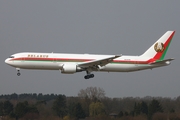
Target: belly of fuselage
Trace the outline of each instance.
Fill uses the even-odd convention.
[[[109,64],[105,66],[104,69],[100,70],[102,71],[113,72],[128,72],[139,71],[140,70],[149,69],[149,66],[140,64]]]
[[[53,62],[41,62],[25,61],[16,61],[12,64],[14,64],[13,67],[24,69],[34,69],[49,70],[60,70],[62,67],[59,65],[64,63],[55,62],[51,61]],[[137,71],[141,70],[148,69],[151,67],[146,65],[140,64],[107,64],[107,65],[103,67],[104,68],[99,71],[110,72],[130,72]],[[66,64],[65,62],[64,64]]]

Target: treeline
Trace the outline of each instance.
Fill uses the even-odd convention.
[[[14,93],[10,95],[0,95],[0,99],[3,100],[1,99],[12,100],[19,100],[17,99],[22,100],[29,100],[33,99],[38,100],[42,100],[47,101],[55,99],[58,95],[56,94],[45,94],[43,95],[42,93],[36,94],[37,93],[30,94],[32,93],[26,94],[28,93],[21,94],[17,95],[19,94]]]
[[[105,91],[101,88],[93,87],[89,87],[79,91],[78,96],[74,97],[68,97],[64,95],[58,94],[60,95],[54,94],[45,94],[47,95],[33,93],[33,94],[19,94],[14,93],[10,95],[0,95],[0,120],[15,120],[13,119],[20,120],[47,120],[51,119],[56,120],[76,120],[80,119],[91,120],[107,120],[111,119],[118,120],[167,120],[165,119],[172,120],[180,120],[180,97],[172,99],[171,98],[153,97],[135,98],[131,97],[121,98],[109,98],[105,96]]]

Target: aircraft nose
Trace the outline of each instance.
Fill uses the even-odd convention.
[[[5,61],[6,64],[9,64],[9,60],[8,57]]]

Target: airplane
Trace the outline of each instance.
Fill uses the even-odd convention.
[[[17,72],[17,75],[20,76],[20,69],[27,69],[48,70],[59,70],[64,74],[73,74],[77,72],[79,72],[86,71],[86,75],[83,77],[86,79],[93,78],[94,74],[91,73],[96,71],[105,72],[130,72],[143,70],[156,68],[159,67],[166,66],[170,64],[170,61],[175,60],[172,58],[168,59],[164,59],[172,39],[175,33],[175,31],[167,31],[164,35],[157,40],[150,48],[141,55],[137,56],[113,55],[109,55],[87,54],[76,54],[54,53],[43,53],[27,52],[17,53],[12,55],[8,58],[5,61],[5,63],[11,66],[16,68]]]

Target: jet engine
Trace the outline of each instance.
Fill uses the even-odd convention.
[[[72,74],[76,72],[77,72],[77,68],[76,64],[64,64],[61,70],[61,73],[66,74]]]

